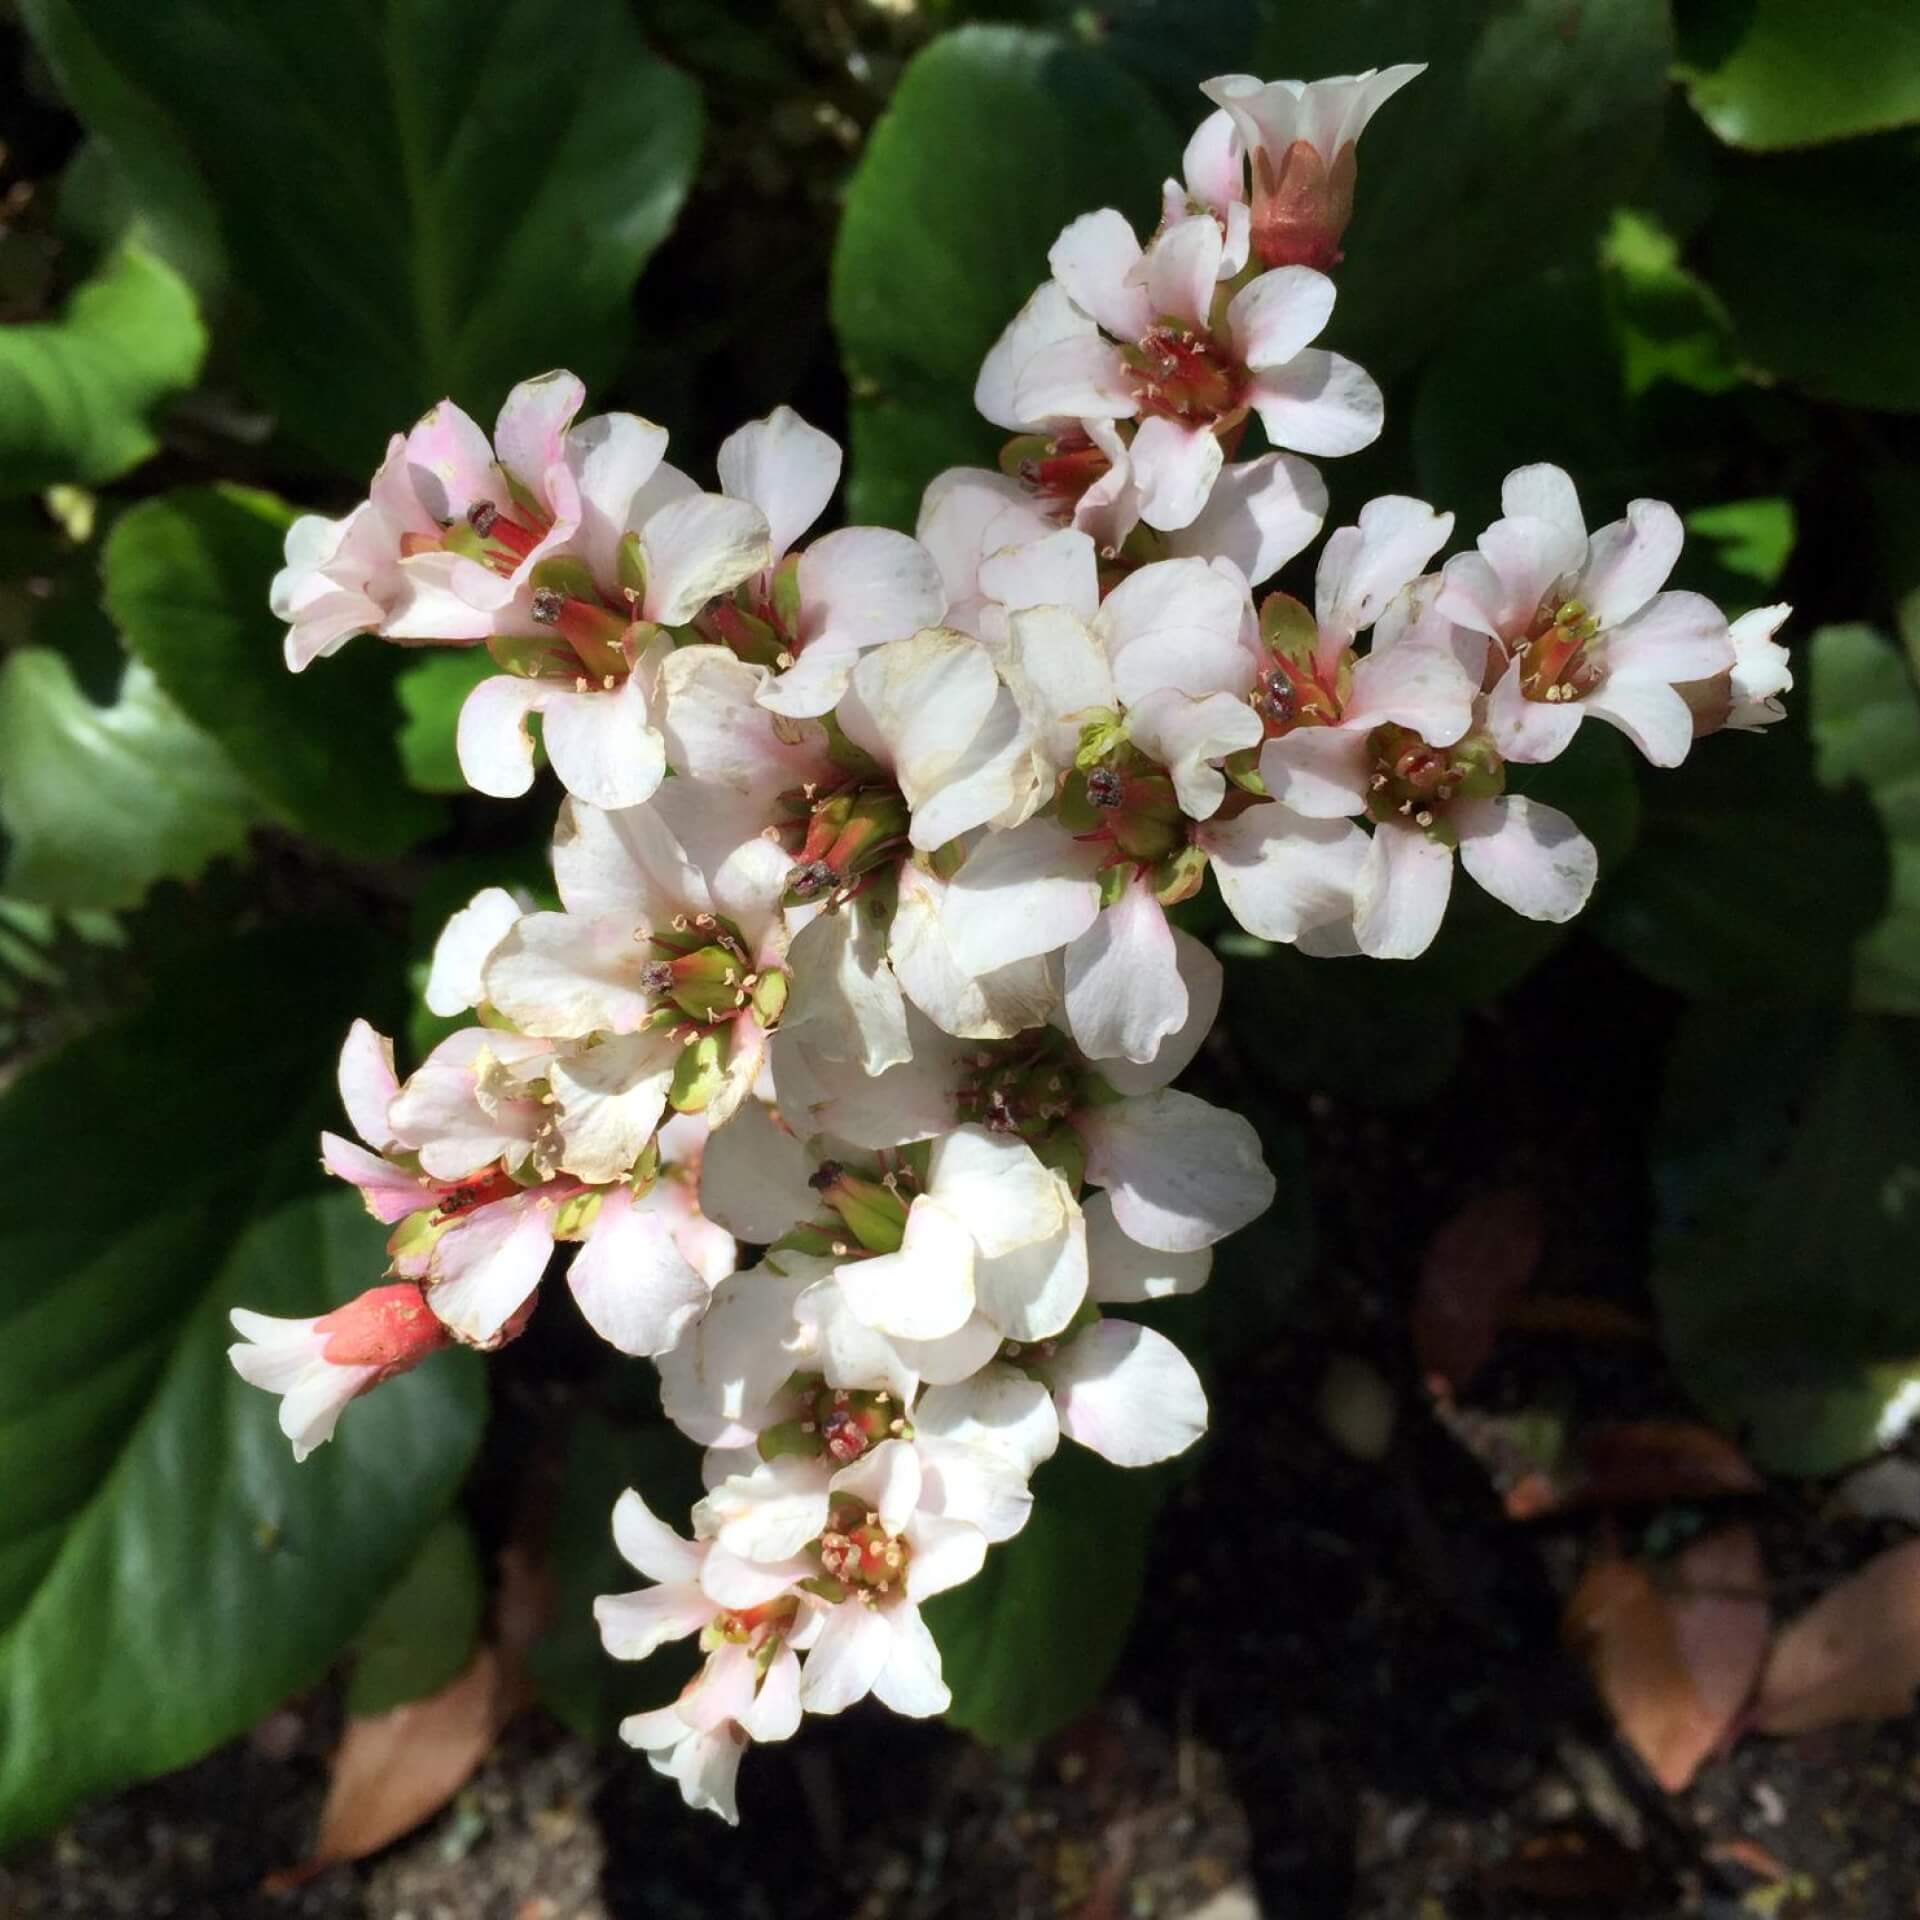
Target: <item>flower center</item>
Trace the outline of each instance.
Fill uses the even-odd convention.
[[[1000,458],[1001,469],[1032,492],[1047,511],[1065,518],[1084,494],[1110,470],[1110,460],[1081,428],[1071,428],[1051,438],[1041,435],[1020,436],[1006,444]]]
[[[1450,748],[1436,749],[1411,729],[1388,722],[1370,732],[1367,743],[1372,760],[1367,811],[1375,823],[1403,822],[1446,837],[1446,813],[1455,799],[1490,797],[1503,790],[1504,776],[1500,761],[1484,737],[1471,735]]]
[[[1554,704],[1581,699],[1604,679],[1604,668],[1599,656],[1599,622],[1578,600],[1558,601],[1551,595],[1542,605],[1526,636],[1514,643],[1514,654],[1522,660],[1521,689],[1527,699]]]
[[[1125,350],[1125,357],[1136,377],[1135,394],[1143,414],[1163,416],[1196,425],[1209,424],[1240,409],[1245,374],[1236,361],[1218,345],[1212,335],[1176,322],[1164,322],[1151,329],[1134,348]]]
[[[824,1572],[845,1586],[883,1594],[902,1580],[912,1555],[907,1541],[886,1531],[876,1514],[849,1503],[836,1503],[828,1530],[821,1535],[817,1549]]]
[[[867,877],[896,860],[908,847],[910,812],[898,788],[890,784],[852,782],[826,793],[806,787],[781,796],[782,807],[805,820],[804,836],[787,879],[786,905],[804,905],[826,900],[835,907],[850,899]]]

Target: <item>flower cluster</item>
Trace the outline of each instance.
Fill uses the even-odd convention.
[[[937,1714],[949,1698],[920,1602],[967,1579],[1027,1521],[1032,1473],[1066,1439],[1129,1468],[1174,1456],[1205,1429],[1202,1386],[1178,1348],[1123,1309],[1203,1285],[1214,1244],[1264,1211],[1275,1190],[1247,1121],[1174,1087],[1218,1010],[1221,965],[1175,914],[1208,880],[1247,933],[1318,955],[1417,956],[1441,926],[1455,866],[1520,915],[1565,921],[1595,884],[1595,849],[1565,814],[1508,790],[1508,770],[1553,759],[1592,716],[1668,767],[1700,732],[1778,717],[1780,607],[1729,623],[1698,595],[1663,590],[1682,540],[1674,511],[1648,500],[1592,533],[1568,476],[1544,465],[1509,475],[1500,519],[1444,563],[1453,517],[1411,497],[1375,498],[1323,542],[1308,603],[1261,587],[1321,533],[1328,495],[1306,456],[1354,452],[1380,432],[1382,396],[1363,370],[1322,347],[1364,122],[1417,68],[1307,84],[1222,77],[1147,244],[1110,208],[1074,221],[979,374],[979,410],[1013,435],[999,471],[952,469],[930,483],[915,535],[859,526],[809,537],[839,483],[840,448],[785,407],[726,440],[711,491],[665,460],[665,431],[631,414],[579,418],[584,389],[562,372],[517,387],[489,436],[450,401],[392,442],[367,499],[344,519],[298,521],[272,594],[295,671],[358,636],[486,648],[496,666],[460,714],[460,765],[483,794],[526,792],[539,743],[565,791],[552,847],[555,911],[488,888],[448,923],[425,997],[456,1029],[402,1080],[389,1041],[357,1024],[340,1059],[341,1098],[360,1141],[325,1135],[324,1160],[392,1230],[388,1281],[340,1311],[302,1322],[236,1313],[238,1370],[282,1396],[281,1423],[301,1455],[328,1437],[346,1402],[452,1340],[491,1349],[524,1327],[559,1241],[579,1311],[618,1350],[656,1361],[665,1414],[705,1452],[706,1493],[684,1538],[628,1492],[612,1517],[618,1546],[649,1585],[598,1603],[605,1644],[620,1659],[696,1634],[706,1660],[681,1697],[623,1728],[688,1797],[731,1818],[740,1753],[872,1694],[899,1713]]]

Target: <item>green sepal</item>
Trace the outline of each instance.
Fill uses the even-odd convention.
[[[1110,709],[1096,709],[1093,717],[1084,722],[1081,728],[1074,763],[1076,768],[1084,771],[1106,760],[1126,742],[1125,724],[1119,713]]]
[[[771,1461],[783,1457],[816,1458],[824,1451],[817,1423],[795,1419],[764,1429],[757,1438],[756,1448],[762,1460]]]
[[[783,969],[769,968],[758,974],[750,995],[750,1003],[756,1020],[762,1028],[770,1029],[778,1024],[788,1000],[790,988],[789,977]]]
[[[727,1037],[717,1033],[706,1033],[698,1036],[684,1047],[676,1064],[670,1087],[669,1102],[677,1112],[702,1112],[724,1085]]]
[[[637,608],[644,599],[647,585],[647,571],[645,558],[638,533],[630,530],[622,536],[617,549],[616,576],[618,586]]]
[[[1319,637],[1317,620],[1311,610],[1293,596],[1283,592],[1274,592],[1261,603],[1259,619],[1261,641],[1269,652],[1298,666],[1307,667],[1312,663]]]
[[[1155,899],[1164,906],[1173,906],[1193,897],[1202,887],[1209,859],[1204,848],[1190,842],[1161,861],[1153,870],[1152,885]]]
[[[625,1183],[631,1192],[637,1196],[645,1192],[658,1177],[660,1169],[660,1151],[658,1134],[650,1139],[631,1169]]]
[[[1133,872],[1131,864],[1123,861],[1114,863],[1100,869],[1095,877],[1099,892],[1099,904],[1102,909],[1115,905],[1123,895]]]
[[[1056,818],[1069,833],[1078,835],[1097,831],[1102,822],[1101,810],[1094,806],[1088,794],[1087,772],[1077,767],[1064,776],[1056,802]]]
[[[574,1195],[564,1202],[555,1213],[553,1227],[556,1240],[577,1240],[585,1237],[596,1220],[605,1196],[604,1191],[594,1190]]]
[[[1017,480],[1023,478],[1023,470],[1032,464],[1048,457],[1051,444],[1047,436],[1042,434],[1029,434],[1015,437],[1004,444],[998,456],[998,466],[1003,474]]]
[[[568,672],[572,653],[554,635],[544,634],[497,634],[489,636],[484,643],[488,653],[503,671],[516,677],[527,678],[555,677]]]
[[[797,1225],[769,1246],[766,1264],[781,1272],[773,1257],[782,1251],[822,1259],[835,1257],[835,1245],[839,1238],[836,1227],[809,1222]]]
[[[798,580],[799,554],[790,554],[775,571],[772,578],[769,601],[776,623],[787,635],[797,632],[801,601]]]
[[[1042,1164],[1064,1176],[1073,1194],[1078,1195],[1085,1181],[1086,1149],[1078,1134],[1071,1125],[1063,1123],[1052,1128],[1037,1138],[1029,1138],[1028,1144]]]
[[[1221,763],[1222,770],[1230,781],[1247,793],[1260,797],[1267,797],[1268,792],[1259,769],[1261,747],[1251,747],[1233,754]]]
[[[436,1209],[430,1207],[406,1216],[396,1227],[386,1243],[390,1258],[396,1266],[404,1259],[429,1253],[451,1222],[441,1217]]]
[[[590,570],[583,561],[573,555],[553,555],[540,560],[529,574],[529,586],[536,590],[551,590],[596,606],[599,601],[598,586]]]

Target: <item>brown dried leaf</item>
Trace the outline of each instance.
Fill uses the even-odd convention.
[[[1877,1720],[1905,1716],[1920,1685],[1920,1540],[1887,1550],[1829,1592],[1779,1633],[1768,1662],[1752,1723],[1763,1732],[1794,1735],[1857,1720]]]
[[[315,1850],[309,1861],[268,1881],[268,1890],[283,1891],[304,1882],[330,1866],[366,1857],[420,1825],[452,1800],[487,1756],[512,1710],[512,1690],[503,1683],[502,1659],[492,1646],[482,1645],[464,1671],[438,1693],[376,1715],[349,1720],[334,1758],[332,1777]]]
[[[1749,1696],[1765,1655],[1769,1626],[1764,1574],[1753,1530],[1739,1526],[1706,1537],[1678,1557],[1661,1581],[1639,1562],[1611,1558],[1591,1567],[1569,1602],[1564,1625],[1568,1640],[1586,1661],[1619,1732],[1666,1791],[1679,1793],[1726,1737]]]
[[[1479,1195],[1437,1231],[1426,1252],[1412,1318],[1412,1335],[1419,1368],[1436,1392],[1460,1393],[1488,1361],[1507,1312],[1530,1283],[1544,1247],[1545,1222],[1538,1196],[1526,1189],[1506,1188]]]

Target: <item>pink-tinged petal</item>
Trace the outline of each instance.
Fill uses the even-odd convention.
[[[1110,559],[1118,555],[1139,522],[1139,490],[1134,483],[1130,452],[1114,421],[1091,419],[1081,423],[1091,443],[1109,462],[1108,470],[1089,486],[1072,508],[1071,525],[1094,541],[1101,556]]]
[[[476,423],[452,401],[444,400],[428,411],[406,436],[405,468],[415,496],[435,521],[444,524],[460,520],[476,500],[506,505],[508,496],[493,468],[493,449]]]
[[[1115,1215],[1112,1196],[1104,1192],[1091,1194],[1084,1205],[1089,1267],[1088,1298],[1098,1303],[1130,1303],[1197,1292],[1205,1283],[1211,1270],[1211,1252],[1207,1247],[1176,1252],[1145,1247],[1123,1231]],[[922,1424],[920,1411],[916,1409],[916,1424]]]
[[[754,1657],[745,1645],[734,1642],[721,1645],[711,1653],[696,1680],[683,1694],[677,1706],[683,1720],[703,1734],[724,1733],[740,1714],[750,1709],[757,1681]]]
[[[1013,397],[1014,409],[1035,423],[1133,417],[1138,406],[1133,377],[1119,349],[1091,331],[1038,349],[1021,366]]]
[[[553,865],[560,898],[568,914],[580,920],[626,920],[630,926],[649,928],[665,924],[678,914],[713,910],[703,877],[656,807],[605,810],[568,799],[561,806],[554,836]]]
[[[1654,679],[1671,684],[1711,677],[1734,667],[1735,654],[1726,619],[1719,609],[1701,595],[1688,592],[1661,592],[1605,639],[1608,683],[1615,684],[1627,679]]]
[[[777,563],[824,510],[837,486],[842,466],[842,450],[831,437],[803,420],[790,406],[777,406],[765,419],[748,423],[722,441],[716,465],[723,493],[758,507],[769,528],[773,565]]]
[[[338,1065],[338,1085],[344,1109],[360,1138],[379,1152],[395,1144],[388,1111],[400,1088],[395,1070],[392,1041],[362,1019],[354,1020],[342,1049]]]
[[[633,937],[634,927],[622,917],[586,920],[572,914],[544,912],[520,917],[493,950],[484,968],[486,998],[522,1031],[547,1037],[578,1038],[601,1032],[632,1034],[651,1016],[656,999],[643,982],[647,955]]]
[[[1249,597],[1244,577],[1229,563],[1188,558],[1153,563],[1135,570],[1106,596],[1093,627],[1109,653],[1116,692],[1125,705],[1165,687],[1198,697],[1216,691],[1243,693],[1251,686],[1258,661],[1244,638]]]
[[[1058,988],[1046,959],[1039,955],[977,975],[960,966],[949,942],[945,922],[946,882],[907,862],[899,870],[897,905],[888,934],[888,961],[905,996],[945,1034],[965,1039],[1003,1039],[1044,1022],[1058,1002]],[[926,1041],[914,1039],[915,1058],[928,1051]],[[894,1144],[915,1134],[909,1133],[878,1144]]]
[[[1083,620],[1091,620],[1099,605],[1098,561],[1092,538],[1074,528],[1059,528],[1041,537],[987,554],[978,565],[978,584],[981,595],[1011,613],[1035,607],[1052,607],[1066,610]]]
[[[637,1571],[656,1583],[696,1583],[708,1550],[686,1539],[651,1512],[640,1493],[629,1488],[618,1498],[611,1517],[614,1542],[622,1557]]]
[[[847,1262],[834,1271],[851,1310],[864,1324],[884,1334],[910,1340],[939,1339],[965,1325],[974,1309],[974,1241],[962,1219],[922,1195],[909,1208],[902,1246],[896,1253]]]
[[[1376,827],[1355,887],[1353,925],[1360,949],[1375,958],[1412,959],[1425,951],[1439,931],[1452,886],[1453,850],[1414,825],[1383,824]]]
[[[1292,812],[1316,820],[1339,820],[1361,813],[1365,806],[1371,760],[1364,732],[1342,728],[1303,726],[1265,743],[1258,762],[1261,778],[1273,799]]]
[[[1486,557],[1477,551],[1453,556],[1445,564],[1435,606],[1442,615],[1477,633],[1498,639],[1517,636],[1531,620],[1533,607],[1522,613],[1514,605],[1505,582]]]
[[[1209,330],[1211,308],[1222,265],[1223,235],[1211,213],[1191,215],[1162,230],[1149,247],[1135,277],[1143,276],[1153,321],[1172,321],[1203,333]],[[1138,340],[1139,334],[1122,334],[1122,340]]]
[[[673,1238],[672,1221],[662,1210],[637,1202],[623,1185],[606,1192],[588,1236],[568,1270],[568,1284],[584,1317],[599,1336],[624,1354],[645,1357],[669,1350],[707,1306],[710,1294],[705,1280],[686,1262]]]
[[[1571,742],[1579,728],[1587,703],[1581,701],[1549,702],[1528,699],[1521,688],[1524,660],[1513,661],[1486,700],[1486,726],[1498,750],[1505,759],[1524,764],[1540,764],[1557,758]]]
[[[520,915],[520,905],[505,888],[492,887],[481,890],[466,906],[452,915],[435,943],[424,999],[429,1010],[443,1017],[454,1017],[479,1005],[484,996],[482,970],[485,960]]]
[[[493,1341],[538,1287],[553,1248],[553,1207],[551,1201],[524,1195],[483,1206],[455,1221],[434,1245],[426,1301],[443,1324],[468,1343],[484,1346]]]
[[[885,1615],[890,1632],[886,1662],[873,1680],[872,1694],[889,1710],[907,1717],[925,1718],[946,1712],[951,1705],[951,1695],[942,1678],[940,1652],[916,1607],[910,1600],[891,1605]]]
[[[1253,460],[1225,466],[1215,480],[1205,506],[1188,526],[1167,535],[1166,546],[1170,556],[1220,557],[1232,562],[1249,581],[1257,586],[1311,544],[1323,525],[1327,507],[1327,491],[1315,467],[1291,454],[1271,453]]]
[[[1351,912],[1355,884],[1368,847],[1367,836],[1349,819],[1313,819],[1277,802],[1255,805],[1229,821],[1210,821],[1195,834],[1209,855],[1227,907],[1241,926],[1262,939],[1292,943],[1309,929]]]
[[[664,1645],[702,1631],[720,1611],[695,1585],[668,1585],[634,1592],[597,1596],[592,1607],[605,1651],[611,1658],[634,1661],[647,1658]]]
[[[1132,479],[1138,491],[1140,517],[1156,529],[1177,530],[1189,526],[1204,508],[1225,461],[1220,443],[1209,425],[1187,423],[1156,415],[1142,422],[1131,445]]]
[[[1384,419],[1384,400],[1373,378],[1352,361],[1317,348],[1306,349],[1285,367],[1260,371],[1253,379],[1248,399],[1277,447],[1311,455],[1332,456],[1358,451],[1378,438]]]
[[[651,514],[639,531],[639,543],[647,577],[640,611],[645,619],[667,626],[685,625],[717,595],[726,593],[769,564],[771,550],[767,524],[755,506],[716,494],[700,493],[675,499]]]
[[[399,564],[399,586],[380,631],[395,642],[472,643],[520,622],[523,611],[514,608],[516,590],[513,583],[468,557],[438,549],[403,558]]]
[[[909,636],[940,621],[945,605],[945,589],[935,560],[914,538],[887,529],[849,526],[815,541],[798,562],[802,646],[850,653]]]
[[[1226,74],[1201,82],[1200,92],[1230,115],[1251,154],[1264,148],[1276,160],[1298,135],[1301,98],[1308,88],[1298,81],[1264,82],[1249,74]]]
[[[1088,1278],[1084,1219],[1071,1203],[1065,1224],[1054,1234],[997,1255],[980,1257],[975,1263],[974,1282],[978,1314],[1008,1339],[1025,1342],[1051,1338],[1067,1327],[1085,1300]],[[1062,1182],[1062,1199],[1069,1201]]]
[[[1383,650],[1379,645],[1356,665],[1344,724],[1357,731],[1388,720],[1415,730],[1434,746],[1450,746],[1462,738],[1472,726],[1480,677],[1467,662],[1482,666],[1485,647],[1477,635],[1459,634],[1457,641],[1408,640]]]
[[[1228,326],[1242,361],[1253,370],[1283,368],[1316,338],[1330,318],[1335,300],[1334,284],[1326,275],[1304,266],[1289,266],[1261,274],[1235,294],[1228,313]]]
[[[1129,1094],[1149,1092],[1172,1082],[1194,1058],[1217,1016],[1223,989],[1224,971],[1209,947],[1179,929],[1173,929],[1175,960],[1187,997],[1187,1012],[1182,1025],[1163,1039],[1150,1060],[1139,1064],[1122,1057],[1109,1056],[1098,1061],[1099,1076],[1118,1093]]]
[[[1573,481],[1564,470],[1549,463],[1539,463],[1513,470],[1506,476],[1502,489],[1502,514],[1508,518],[1532,518],[1546,521],[1556,528],[1568,549],[1583,554],[1587,535],[1583,511]]]
[[[916,1603],[959,1585],[977,1575],[984,1563],[988,1539],[977,1526],[960,1520],[924,1514],[913,1519],[907,1529],[911,1553],[904,1584],[908,1597]]]
[[[942,926],[958,966],[980,975],[1062,948],[1086,930],[1099,912],[1099,887],[1093,876],[1104,854],[1101,847],[1078,842],[1053,820],[1035,818],[1008,832],[988,834],[971,849],[966,862],[948,884],[942,900]]]
[[[817,1564],[803,1555],[772,1564],[743,1559],[718,1546],[709,1545],[699,1575],[701,1589],[711,1601],[729,1609],[758,1607],[789,1592],[798,1582],[816,1574]]]
[[[1663,587],[1679,557],[1685,534],[1678,514],[1665,502],[1641,499],[1629,503],[1626,519],[1608,524],[1593,535],[1574,591],[1603,630],[1618,627],[1645,605]]]
[[[400,1168],[331,1132],[321,1133],[321,1163],[328,1173],[357,1187],[371,1216],[389,1225],[436,1204],[437,1190],[431,1181]]]
[[[1693,740],[1692,711],[1679,693],[1662,681],[1650,679],[1616,679],[1611,675],[1579,703],[1589,715],[1607,721],[1626,734],[1651,764],[1663,767],[1677,766],[1684,760]]]
[[[716,1812],[730,1827],[740,1824],[736,1797],[738,1772],[746,1741],[731,1725],[721,1725],[709,1731],[692,1734],[678,1745],[664,1771],[678,1782],[684,1803],[692,1810]]]
[[[984,1315],[977,1313],[956,1332],[933,1341],[894,1340],[891,1344],[896,1356],[917,1379],[931,1386],[952,1384],[969,1378],[993,1358],[1001,1343],[1001,1333]]]
[[[1477,548],[1500,581],[1502,593],[1500,637],[1511,638],[1527,630],[1553,586],[1580,566],[1587,553],[1585,538],[1575,530],[1545,517],[1513,516],[1493,523],[1478,537]]]
[[[881,1615],[858,1598],[845,1600],[831,1609],[824,1629],[806,1657],[801,1689],[802,1706],[810,1713],[837,1714],[867,1696],[892,1651],[893,1635]]]
[[[560,1169],[593,1185],[624,1179],[643,1153],[662,1119],[680,1049],[670,1035],[654,1031],[608,1037],[596,1045],[551,1060],[547,1075],[554,1103],[551,1113],[561,1142]]]
[[[635,504],[660,471],[668,439],[666,429],[631,413],[596,415],[567,432],[562,452],[573,480],[578,502],[579,523],[574,539],[596,581],[609,592],[618,586],[618,546],[632,520]]]
[[[1321,629],[1349,637],[1374,624],[1388,604],[1420,574],[1451,533],[1453,518],[1412,497],[1391,495],[1370,500],[1361,510],[1356,525],[1339,528],[1327,539],[1316,572],[1315,605]]]
[[[1078,308],[1114,338],[1131,343],[1145,335],[1155,318],[1146,288],[1131,277],[1142,258],[1140,245],[1129,222],[1117,210],[1105,209],[1080,216],[1062,231],[1049,251],[1048,264],[1054,279]]]
[[[1189,140],[1183,154],[1183,179],[1190,194],[1218,212],[1245,199],[1245,158],[1243,142],[1230,114],[1222,107],[1204,119]]]
[[[1147,1328],[1120,1320],[1102,1319],[1064,1344],[1047,1368],[1063,1433],[1119,1467],[1144,1467],[1174,1457],[1193,1444],[1206,1431],[1208,1412],[1204,1391],[1190,1362],[1170,1340]]]
[[[498,798],[514,798],[529,791],[533,782],[533,741],[529,726],[530,716],[544,707],[551,688],[548,682],[496,674],[472,689],[462,706],[456,729],[456,745],[462,775],[473,790]]]
[[[808,1183],[814,1166],[802,1143],[759,1101],[748,1102],[725,1127],[714,1132],[701,1161],[700,1197],[702,1212],[745,1241],[768,1245],[820,1211],[819,1201]]]
[[[1146,1247],[1186,1254],[1211,1245],[1258,1217],[1272,1203],[1276,1185],[1262,1158],[1257,1132],[1246,1119],[1178,1090],[1164,1089],[1084,1111],[1076,1123],[1087,1151],[1087,1179],[1109,1190],[1116,1220],[1125,1233]]]
[[[727,1474],[692,1511],[696,1535],[748,1560],[771,1563],[786,1562],[799,1553],[825,1529],[829,1516],[828,1469],[822,1462],[789,1455],[763,1462],[749,1454],[740,1471]],[[709,1458],[709,1471],[720,1464]]]
[[[739,1725],[755,1742],[772,1743],[792,1737],[801,1724],[800,1663],[790,1646],[781,1646],[763,1676],[752,1704],[740,1717]]]
[[[1263,725],[1245,701],[1223,691],[1198,698],[1170,690],[1148,694],[1134,703],[1126,716],[1129,737],[1138,748],[1169,770],[1180,807],[1192,820],[1212,817],[1225,798],[1226,782],[1216,763],[1260,744]]]
[[[1081,1050],[1094,1060],[1116,1056],[1142,1063],[1152,1060],[1163,1041],[1181,1027],[1188,1013],[1186,988],[1178,969],[1172,932],[1164,911],[1145,882],[1134,880],[1065,951],[1065,1007],[1068,1024]]]
[[[1599,871],[1596,849],[1564,813],[1523,796],[1508,795],[1456,804],[1450,817],[1458,832],[1461,863],[1476,883],[1513,911],[1529,919],[1561,924],[1583,910]]]
[[[585,385],[571,372],[557,370],[517,384],[504,401],[495,425],[494,450],[502,467],[543,503],[547,498],[545,482],[549,469],[563,461],[565,433],[585,401]]]
[[[1063,345],[1106,349],[1095,321],[1078,307],[1058,280],[1044,281],[1000,335],[983,362],[974,393],[975,407],[991,423],[1016,432],[1046,425],[1045,420],[1024,415],[1019,410],[1029,367],[1035,359]]]
[[[583,692],[560,689],[551,694],[543,707],[543,738],[553,769],[569,793],[593,806],[611,810],[641,805],[657,791],[666,771],[664,739],[651,721],[645,693],[636,670],[612,688]]]

